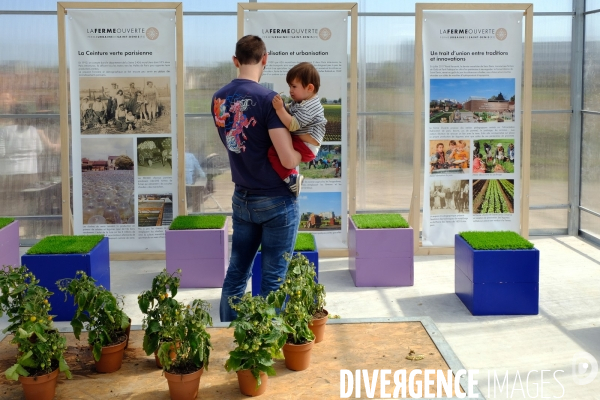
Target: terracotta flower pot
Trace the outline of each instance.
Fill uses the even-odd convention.
[[[326,314],[325,316],[317,319],[313,318],[308,328],[312,331],[315,336],[315,343],[319,343],[324,339],[325,329],[326,324],[328,320],[328,314],[327,310],[323,310]]]
[[[19,381],[21,382],[26,400],[50,400],[54,399],[57,379],[59,372],[58,368],[49,374],[33,377],[29,377],[19,376]]]
[[[155,362],[157,367],[157,368],[162,369],[163,367],[157,354],[158,350],[158,349],[154,351]],[[176,354],[175,350],[173,346],[171,346],[171,349],[170,354],[171,360],[174,360],[176,358]],[[178,342],[177,346],[179,349],[180,344]],[[160,348],[160,343],[159,346]]]
[[[308,343],[297,345],[290,343],[286,343],[283,347],[283,351],[285,359],[285,364],[288,369],[296,371],[300,371],[304,370],[308,368],[310,364],[310,359],[311,351],[314,345],[315,341],[314,340]]]
[[[261,371],[260,374],[261,384],[258,388],[256,387],[257,381],[250,370],[242,370],[237,372],[238,381],[241,393],[248,396],[257,396],[262,395],[266,391],[267,387],[268,379],[268,375]]]
[[[109,346],[102,347],[102,352],[100,360],[95,362],[97,372],[108,373],[115,372],[121,368],[125,345],[126,345],[126,340],[121,341],[123,342]]]
[[[168,382],[170,396],[172,400],[188,400],[195,399],[198,394],[201,376],[204,372],[204,368],[189,374],[176,374],[165,371],[164,374]]]

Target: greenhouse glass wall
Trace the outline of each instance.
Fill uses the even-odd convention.
[[[600,239],[600,194],[597,158],[600,146],[600,0],[570,0],[542,1],[534,1],[532,131],[531,138],[530,235],[566,234],[579,235],[593,241]],[[49,0],[28,1],[2,0],[0,4],[0,89],[0,129],[21,120],[41,131],[43,146],[38,152],[35,164],[29,174],[10,175],[13,161],[5,156],[0,171],[0,216],[15,216],[21,223],[21,244],[27,245],[49,235],[62,233],[61,214],[61,177],[60,160],[58,46],[56,2]],[[357,210],[362,212],[394,211],[408,215],[413,182],[413,127],[415,2],[388,0],[358,0],[358,111]],[[236,24],[237,1],[227,0],[216,2],[189,0],[184,2],[185,121],[186,149],[202,161],[228,159],[216,132],[208,106],[214,91],[235,77],[236,71],[231,61],[237,35]],[[233,186],[228,168],[218,168],[211,194],[200,209],[188,209],[189,212],[231,212],[230,200]],[[71,168],[80,166],[73,160]]]

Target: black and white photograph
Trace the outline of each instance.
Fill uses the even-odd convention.
[[[104,134],[171,134],[171,90],[169,77],[81,77],[79,82],[80,122],[81,135]]]

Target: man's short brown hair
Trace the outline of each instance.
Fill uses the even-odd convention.
[[[296,78],[301,84],[305,88],[311,83],[314,87],[314,93],[318,93],[320,85],[320,77],[318,72],[312,64],[308,62],[303,62],[296,65],[289,70],[286,77],[286,83],[291,84]]]
[[[251,65],[259,63],[264,55],[266,54],[266,46],[264,42],[260,37],[253,35],[246,35],[237,41],[235,51],[235,56],[241,65]]]

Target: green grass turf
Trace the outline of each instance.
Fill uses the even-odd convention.
[[[295,251],[315,251],[315,243],[314,236],[310,233],[298,233],[296,241],[294,248]]]
[[[57,236],[49,236],[43,239],[28,250],[26,254],[85,254],[92,250],[104,237],[104,235],[87,235],[65,236],[59,235]]]
[[[360,229],[376,229],[399,228],[408,228],[409,226],[408,222],[399,214],[358,214],[356,215],[352,215],[351,217],[355,224]]]
[[[171,224],[169,228],[171,230],[179,230],[202,229],[220,229],[224,227],[226,216],[222,215],[212,215],[209,214],[205,215],[199,215],[179,216],[174,219]]]
[[[0,229],[1,229],[13,222],[14,222],[14,218],[10,218],[0,217]]]
[[[533,242],[532,243],[513,231],[497,231],[493,232],[475,231],[467,231],[459,234],[474,250],[505,250],[528,249],[534,248]]]

